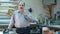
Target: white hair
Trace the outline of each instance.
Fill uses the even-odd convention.
[[[25,7],[25,2],[21,1],[17,4],[20,5],[18,4],[23,3]]]

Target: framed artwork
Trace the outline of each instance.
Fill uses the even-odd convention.
[[[56,4],[57,0],[42,0],[42,3],[45,4],[51,4],[56,5],[57,3]]]

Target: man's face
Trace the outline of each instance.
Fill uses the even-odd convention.
[[[24,3],[22,2],[20,2],[18,6],[19,11],[20,10],[23,10],[24,8]]]

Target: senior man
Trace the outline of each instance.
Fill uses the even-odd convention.
[[[15,11],[12,16],[11,19],[10,23],[8,27],[9,31],[11,29],[13,25],[16,27],[16,33],[19,34],[30,34],[30,30],[29,27],[31,22],[33,22],[32,16],[28,10],[26,9],[25,8],[25,3],[24,2],[20,2],[18,5],[18,10]]]

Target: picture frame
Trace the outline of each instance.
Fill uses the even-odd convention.
[[[57,4],[57,0],[42,0],[42,4],[48,4],[46,5],[50,4],[55,5]]]

